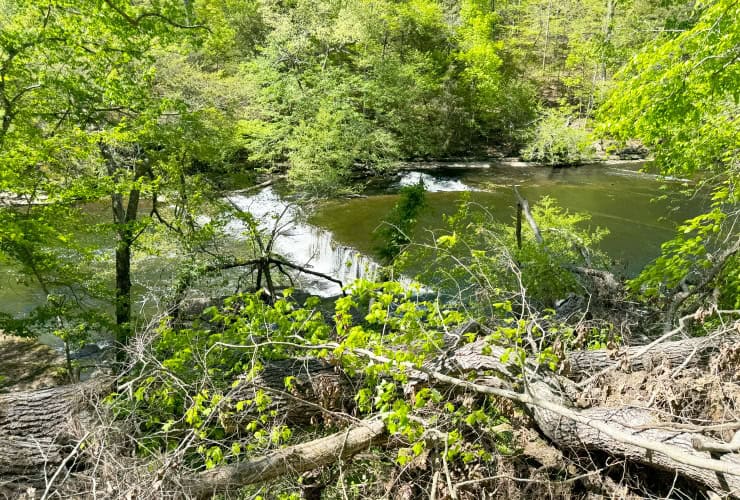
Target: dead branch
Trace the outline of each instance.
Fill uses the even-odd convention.
[[[699,451],[705,451],[715,453],[735,453],[740,451],[740,430],[734,434],[734,435],[731,441],[725,444],[724,443],[720,444],[713,442],[708,442],[705,438],[698,436],[692,439],[692,446]]]
[[[268,481],[287,474],[299,474],[352,456],[366,449],[385,435],[385,424],[381,418],[373,418],[326,437],[286,448],[247,461],[220,467],[191,476],[183,481],[183,489],[195,498],[210,498],[214,495],[251,484]]]
[[[708,287],[724,268],[729,260],[740,251],[740,237],[735,242],[735,243],[724,250],[713,259],[713,265],[707,270],[703,274],[698,282],[694,284],[688,282],[689,276],[685,277],[681,282],[677,290],[671,298],[666,312],[664,329],[667,331],[671,329],[674,321],[679,309],[684,302],[694,295],[698,294]]]
[[[194,280],[211,274],[238,268],[248,268],[257,269],[259,277],[262,274],[268,274],[270,266],[274,266],[282,271],[281,267],[284,266],[299,272],[315,276],[337,284],[339,287],[342,295],[345,296],[346,292],[342,281],[324,273],[314,271],[304,266],[296,265],[276,256],[269,256],[254,259],[242,260],[211,264],[201,267],[194,273],[188,274],[181,278],[176,288],[173,301],[173,305],[170,309],[174,318],[179,317],[181,305],[185,297],[187,291],[192,285]],[[261,279],[257,278],[257,286],[259,289]],[[267,287],[272,288],[271,282],[269,282]],[[274,289],[269,291],[274,294]]]
[[[531,213],[528,202],[525,198],[522,197],[517,188],[517,186],[512,186],[517,200],[518,213],[517,214],[517,238],[519,247],[521,247],[521,212],[523,211],[524,215],[534,234],[536,240],[541,246],[545,243],[537,224]]]

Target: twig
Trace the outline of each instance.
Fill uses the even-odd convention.
[[[740,429],[740,421],[733,422],[703,426],[692,424],[672,423],[658,424],[660,423],[635,426],[628,426],[631,428],[636,430],[659,429],[680,432],[693,432],[697,433],[702,432],[717,432],[727,430],[733,430]]]
[[[740,431],[737,431],[730,442],[725,444],[712,443],[708,442],[700,436],[694,437],[691,442],[694,449],[698,451],[703,451],[717,453],[732,453],[740,451]]]
[[[445,436],[445,448],[442,456],[443,466],[445,474],[448,489],[450,496],[453,500],[458,500],[457,492],[456,491],[452,484],[451,477],[447,460],[448,448],[448,436]]]
[[[46,488],[42,496],[41,495],[41,500],[47,500],[51,487],[61,472],[65,467],[68,461],[72,459],[77,453],[84,442],[89,437],[90,433],[88,432],[79,440],[75,446],[60,464],[50,480],[49,481],[46,486]]]
[[[436,500],[436,496],[438,484],[440,473],[438,469],[437,471],[435,471],[433,475],[431,489],[429,498],[431,499],[429,500]]]

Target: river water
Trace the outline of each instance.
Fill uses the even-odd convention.
[[[662,179],[638,172],[640,164],[594,165],[563,169],[515,166],[491,163],[455,163],[417,164],[409,166],[395,178],[374,185],[363,197],[325,201],[306,210],[299,209],[300,203],[289,202],[270,186],[255,194],[228,194],[234,205],[253,213],[263,229],[271,229],[278,223],[281,233],[275,243],[275,251],[295,263],[335,277],[347,284],[360,277],[371,275],[377,267],[372,255],[377,244],[373,237],[373,232],[396,202],[399,188],[423,180],[428,191],[427,205],[419,219],[418,232],[442,227],[442,215],[455,213],[462,192],[469,192],[471,200],[485,206],[500,222],[513,223],[516,204],[511,186],[518,185],[521,193],[533,204],[544,195],[551,196],[565,209],[591,214],[591,225],[608,228],[610,232],[601,245],[626,275],[633,275],[659,254],[661,243],[672,237],[676,223],[700,212],[704,202],[699,198],[687,198],[680,194],[683,183],[679,180]],[[154,307],[165,291],[165,284],[173,276],[177,263],[163,256],[141,256],[137,259],[140,296],[136,303],[141,310]],[[18,284],[18,274],[0,262],[0,313],[23,314],[45,299],[37,288]],[[312,293],[327,296],[339,294],[339,287],[335,284],[304,274],[295,277],[303,288]],[[242,240],[245,227],[235,219],[226,226],[235,246]]]
[[[438,163],[414,165],[383,189],[368,197],[328,202],[314,212],[308,221],[331,232],[336,242],[353,247],[365,254],[371,254],[378,243],[371,236],[398,198],[395,192],[402,186],[416,183],[421,176],[427,189],[427,206],[419,217],[417,236],[422,237],[424,231],[442,228],[442,215],[455,213],[463,191],[468,191],[471,200],[487,208],[499,222],[514,223],[516,202],[512,187],[517,184],[520,192],[532,205],[545,195],[552,197],[564,208],[572,212],[584,212],[591,215],[590,225],[609,229],[610,233],[600,245],[617,264],[617,270],[628,276],[634,276],[649,262],[659,255],[661,243],[673,237],[676,224],[699,213],[705,202],[699,197],[689,198],[681,194],[685,181],[661,178],[639,172],[642,163],[628,163],[613,165],[596,164],[562,169],[514,166],[491,163],[470,163],[460,164]]]

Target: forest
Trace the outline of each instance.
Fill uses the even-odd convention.
[[[428,499],[740,498],[740,1],[725,0],[0,0],[0,494],[1,498]]]

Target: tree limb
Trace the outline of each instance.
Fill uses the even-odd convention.
[[[539,228],[532,214],[527,200],[521,196],[518,190],[517,186],[513,186],[514,193],[517,199],[518,206],[523,210],[524,215],[534,234],[536,240],[540,245],[544,245],[544,240],[542,236]]]
[[[350,457],[367,448],[385,435],[385,424],[381,418],[373,418],[326,437],[278,450],[265,455],[242,462],[215,468],[189,477],[183,482],[184,489],[197,498],[210,498],[214,495],[248,485],[268,481],[284,475],[302,473]]]

